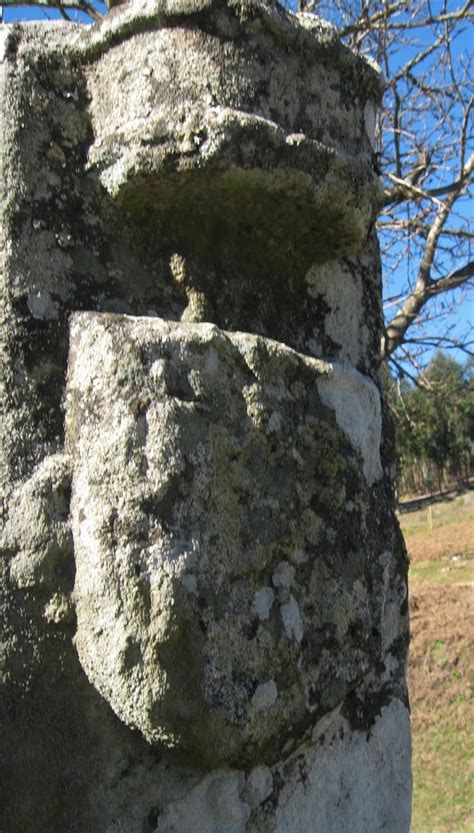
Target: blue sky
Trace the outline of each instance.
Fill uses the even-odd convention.
[[[8,7],[3,9],[3,19],[5,23],[11,23],[20,20],[37,20],[41,21],[48,20],[61,19],[61,15],[57,11],[50,9],[43,9],[36,7],[30,7],[25,5],[16,7]],[[76,22],[91,22],[88,17],[80,12],[71,12],[69,17]],[[101,2],[96,2],[95,5],[99,10],[105,13],[107,10],[105,4]]]

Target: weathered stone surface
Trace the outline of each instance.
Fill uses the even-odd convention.
[[[78,313],[72,325],[68,385],[67,438],[74,468],[72,510],[76,565],[75,599],[78,621],[76,644],[87,675],[124,721],[141,730],[148,740],[183,749],[209,761],[276,760],[283,749],[300,742],[311,720],[340,704],[376,661],[379,644],[372,631],[381,632],[381,606],[370,607],[370,592],[384,599],[383,573],[374,587],[374,569],[379,553],[367,532],[353,525],[368,502],[365,469],[372,480],[381,474],[377,438],[380,434],[380,406],[375,385],[353,370],[302,356],[281,344],[248,334],[224,333],[211,325],[176,324],[155,320]],[[323,405],[334,400],[328,390],[337,390],[352,414],[352,421]]]
[[[396,699],[381,712],[368,736],[352,732],[348,724],[338,716],[322,724],[319,731],[325,735],[321,745],[304,752],[300,759],[300,777],[290,776],[280,796],[276,819],[275,833],[308,833],[324,833],[329,830],[350,830],[355,832],[408,830],[410,825],[410,803],[411,781],[409,774],[410,742],[409,714],[405,706]],[[387,781],[398,784],[393,792],[385,790]]]
[[[248,245],[261,245],[276,269],[282,263],[281,246],[293,249],[295,258],[310,264],[316,251],[322,260],[333,250],[339,256],[356,251],[364,242],[380,187],[371,164],[371,145],[363,109],[350,93],[351,82],[359,78],[359,94],[368,101],[378,94],[376,75],[338,47],[333,29],[312,18],[302,20],[298,29],[270,6],[254,3],[224,7],[220,3],[195,2],[190,11],[197,25],[191,28],[170,25],[187,6],[155,4],[153,17],[146,17],[154,27],[160,14],[160,28],[142,34],[137,52],[135,39],[119,42],[102,51],[88,77],[92,126],[96,138],[87,155],[90,169],[97,172],[106,190],[135,212],[152,217],[170,244],[192,248],[193,256],[216,260],[218,241],[208,236],[209,225],[218,222],[225,231],[226,248],[235,243],[234,262],[240,256],[235,211],[253,230]],[[150,4],[138,3],[131,20],[145,13]],[[271,233],[265,216],[272,211]],[[122,30],[127,32],[127,16],[122,17]]]
[[[142,0],[119,7],[102,25],[86,29],[63,24],[1,27],[1,158],[0,477],[0,719],[2,732],[0,830],[39,833],[187,833],[339,833],[343,830],[406,833],[409,825],[409,731],[405,674],[407,634],[406,560],[392,509],[390,431],[377,365],[381,323],[379,259],[373,225],[380,190],[372,165],[373,114],[382,90],[378,74],[339,43],[332,29],[309,15],[293,16],[268,2]]]

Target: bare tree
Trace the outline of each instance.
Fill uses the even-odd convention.
[[[454,337],[456,307],[462,301],[467,302],[474,274],[472,250],[473,231],[469,226],[468,203],[474,165],[472,119],[474,109],[472,59],[467,50],[467,32],[474,16],[474,0],[455,3],[450,0],[321,0],[316,11],[337,25],[342,36],[355,51],[373,57],[382,68],[386,81],[386,92],[378,126],[378,162],[384,181],[384,202],[378,225],[381,242],[386,296],[386,322],[380,357],[406,373],[407,360],[418,378],[432,347],[447,349],[454,347],[470,352],[473,344],[468,332]],[[404,276],[404,287],[394,295],[391,275]]]
[[[378,149],[375,161],[383,176],[384,202],[379,221],[386,300],[386,324],[381,346],[381,360],[388,360],[401,372],[407,373],[407,362],[411,362],[415,376],[419,378],[432,347],[462,349],[470,353],[473,343],[468,334],[456,335],[456,307],[467,300],[474,274],[472,247],[474,233],[468,223],[468,202],[474,164],[472,149],[472,116],[474,111],[472,58],[462,45],[467,43],[467,30],[474,18],[474,0],[314,0],[286,0],[286,7],[306,12],[315,11],[335,24],[343,38],[357,52],[375,59],[381,67],[386,80],[386,92],[377,130]],[[55,8],[63,15],[79,10],[97,20],[105,10],[104,4],[82,0],[35,0],[31,5]],[[403,278],[403,288],[393,294],[393,275]],[[4,0],[4,6],[20,6],[19,0]],[[109,0],[107,7],[118,5],[124,0]]]
[[[3,7],[15,7],[26,6],[43,8],[45,10],[55,10],[65,19],[70,20],[72,12],[81,12],[88,16],[92,21],[98,21],[103,18],[107,10],[122,4],[127,0],[104,0],[104,2],[94,2],[91,0],[2,0]]]

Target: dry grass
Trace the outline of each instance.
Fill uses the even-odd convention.
[[[439,576],[444,573],[447,581],[458,581],[462,582],[466,580],[466,567],[469,572],[473,565],[474,555],[474,492],[469,492],[464,495],[440,502],[434,501],[420,509],[412,511],[401,511],[400,521],[412,567],[412,578],[426,577],[435,580],[439,580]]]
[[[409,670],[409,679],[413,733],[414,807],[412,833],[471,833],[474,829],[474,810],[472,800],[474,745],[474,709],[472,695],[473,605],[472,593],[465,587],[433,586],[425,582],[418,584],[414,581],[411,592],[411,616],[412,640]]]
[[[422,534],[418,533],[405,536],[411,562],[451,559],[457,556],[474,558],[474,520],[457,522],[430,530],[428,529]]]
[[[474,708],[472,694],[472,661],[474,642],[474,596],[473,592],[474,520],[472,493],[464,498],[434,504],[430,518],[426,507],[416,512],[402,514],[401,520],[411,561],[410,576],[411,645],[409,669],[409,678],[413,731],[414,808],[412,833],[474,833],[473,783],[474,737]],[[431,519],[433,529],[428,528]]]

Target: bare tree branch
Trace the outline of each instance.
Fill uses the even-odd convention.
[[[373,31],[380,27],[383,20],[391,17],[402,11],[406,10],[407,4],[406,2],[399,2],[387,5],[381,10],[376,12],[371,15],[367,13],[361,13],[357,20],[341,29],[340,31],[342,38],[356,33]],[[435,24],[453,21],[457,21],[471,18],[469,11],[473,5],[474,0],[467,0],[464,6],[454,11],[435,15],[430,14],[421,20],[407,21],[400,23],[394,21],[390,21],[390,29],[395,31],[398,30],[404,31],[412,29],[417,29],[429,27]]]
[[[385,334],[383,338],[381,351],[383,360],[387,359],[390,354],[406,340],[405,335],[409,327],[418,317],[421,310],[427,302],[435,296],[458,287],[474,276],[474,261],[436,281],[431,281],[426,285],[414,290],[394,317],[385,328]]]
[[[25,6],[23,5],[57,9],[65,19],[69,19],[67,11],[81,11],[90,16],[93,20],[97,21],[102,19],[103,15],[95,9],[94,4],[85,0],[58,0],[58,3],[53,0],[33,0],[25,3],[25,0],[2,0],[2,6],[6,7]]]

